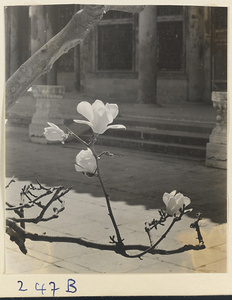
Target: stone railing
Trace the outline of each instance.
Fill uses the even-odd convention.
[[[209,143],[207,144],[206,155],[206,165],[208,166],[221,168],[226,169],[227,167],[227,92],[213,92],[212,97],[213,107],[217,110],[216,122],[216,126],[213,130],[210,136]]]

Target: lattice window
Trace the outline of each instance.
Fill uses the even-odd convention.
[[[130,13],[123,12],[117,11],[109,11],[104,15],[103,19],[100,23],[97,30],[97,46],[96,67],[97,71],[133,71],[134,67],[134,16]]]
[[[132,24],[118,24],[120,25],[115,25],[99,26],[98,31],[98,70],[132,70],[133,64],[132,65],[133,49],[133,44],[132,40],[133,34],[133,29]]]
[[[158,69],[161,71],[174,71],[181,70],[182,66],[183,40],[183,26],[182,22],[160,22],[157,29],[158,31]]]
[[[181,15],[183,12],[183,7],[181,6],[157,6],[157,16],[166,16],[177,15]]]
[[[184,22],[183,13],[184,11],[183,6],[157,6],[157,18],[158,22],[157,27],[157,44],[158,66],[158,70],[161,72],[173,71],[174,72],[180,72],[184,70],[185,61],[184,40]]]
[[[57,25],[57,30],[58,32],[63,29],[71,19],[74,14],[75,10],[75,5],[56,5],[56,13],[58,17],[57,19],[58,21],[56,25]]]

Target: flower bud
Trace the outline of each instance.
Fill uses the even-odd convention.
[[[68,134],[64,133],[64,131],[60,129],[57,125],[48,122],[49,127],[44,128],[44,134],[47,140],[52,141],[59,141],[64,142],[64,140],[66,140],[68,136]]]
[[[90,177],[94,175],[95,174],[97,169],[97,165],[96,160],[91,150],[89,149],[85,150],[82,150],[78,153],[76,157],[76,161],[75,168],[77,172],[81,172]]]

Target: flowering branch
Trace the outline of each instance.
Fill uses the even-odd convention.
[[[167,234],[169,233],[171,229],[177,221],[180,221],[182,217],[186,212],[183,207],[183,209],[180,210],[180,212],[179,216],[175,216],[172,221],[171,223],[165,232],[158,240],[158,241],[142,252],[138,254],[132,255],[127,255],[127,257],[134,258],[140,258],[147,253],[148,253],[155,249],[160,243],[165,237],[166,239]],[[205,248],[203,240],[202,239],[203,244],[198,245],[197,248],[199,249],[203,249]],[[199,221],[199,218],[196,222],[197,222],[197,225]],[[200,234],[200,229],[198,225],[198,228]],[[150,239],[150,234],[149,237]],[[151,238],[150,241],[151,243]]]
[[[97,176],[105,197],[109,215],[116,233],[117,239],[118,240],[113,242],[115,242],[118,249],[122,249],[123,247],[123,239],[122,239],[116,222],[113,214],[110,202],[110,198],[106,190],[101,177],[99,165],[99,160],[102,155],[106,155],[110,156],[114,155],[108,151],[104,151],[98,155],[97,155],[94,147],[95,143],[96,142],[99,135],[98,133],[94,133],[92,138],[88,144],[84,141],[72,131],[68,128],[66,127],[68,131],[69,135],[73,135],[78,141],[88,148],[88,150],[83,150],[77,155],[76,160],[76,164],[75,166],[77,171],[79,171],[83,173],[89,177],[91,177],[95,174]],[[98,123],[94,125],[97,127]],[[47,138],[49,138],[49,135],[47,135]],[[61,135],[64,136],[63,132]],[[123,250],[119,250],[117,251],[121,251]],[[93,160],[94,157],[94,162]]]
[[[159,220],[153,219],[152,222],[148,223],[147,221],[145,224],[145,230],[148,235],[148,236],[150,243],[151,247],[153,243],[152,244],[152,239],[150,233],[150,232],[154,227],[157,231],[157,226],[160,225],[164,226],[164,224],[168,217],[170,217],[167,213],[162,210],[159,210],[160,218]]]
[[[109,104],[108,102],[105,106],[101,100],[96,100],[92,105],[85,101],[82,102],[77,105],[77,111],[84,116],[87,120],[73,120],[77,123],[88,125],[93,130],[93,135],[89,143],[87,143],[67,128],[68,132],[68,135],[72,135],[85,146],[87,147],[87,150],[82,150],[76,157],[76,162],[75,167],[77,172],[81,172],[87,176],[90,177],[96,176],[98,179],[106,200],[108,212],[116,234],[116,240],[114,235],[110,237],[111,243],[116,245],[115,251],[127,257],[136,257],[140,258],[147,253],[153,251],[158,244],[165,238],[177,221],[181,220],[182,216],[193,209],[186,210],[186,208],[191,202],[189,198],[180,193],[176,193],[176,191],[172,191],[171,193],[164,193],[163,200],[166,206],[166,211],[159,210],[160,217],[159,220],[154,219],[149,223],[145,223],[145,230],[149,237],[150,247],[148,247],[140,253],[135,255],[130,255],[126,253],[126,249],[115,219],[113,213],[110,202],[110,197],[106,190],[100,173],[99,162],[101,156],[105,154],[111,156],[113,155],[107,151],[104,151],[98,155],[96,152],[94,147],[100,134],[102,134],[110,128],[115,129],[125,129],[125,125],[111,125],[112,122],[118,114],[118,106],[115,104]],[[157,229],[158,225],[163,225],[170,216],[174,218],[165,233],[153,244],[150,232],[153,228]],[[53,130],[45,127],[45,136],[49,139],[53,140],[54,136],[58,136],[60,141],[64,142],[63,137],[68,136],[54,124],[49,123]],[[198,231],[199,243],[201,237],[198,223],[199,220],[191,225]]]
[[[189,198],[180,193],[176,193],[175,190],[170,193],[164,193],[163,197],[163,201],[166,206],[165,211],[159,210],[160,219],[154,219],[150,222],[145,223],[145,230],[148,235],[150,246],[136,245],[124,245],[122,238],[111,207],[110,198],[102,179],[100,168],[100,157],[103,155],[114,156],[108,151],[104,151],[99,154],[96,153],[95,147],[98,137],[110,128],[115,129],[125,129],[124,125],[110,125],[116,117],[118,113],[118,106],[115,104],[107,104],[105,106],[101,100],[96,100],[92,105],[85,101],[78,104],[77,111],[83,115],[87,120],[73,120],[77,123],[85,124],[91,127],[93,131],[92,139],[87,143],[74,133],[68,128],[66,133],[53,123],[48,123],[50,127],[45,128],[44,133],[47,139],[53,141],[57,140],[64,143],[71,134],[88,149],[82,150],[77,154],[75,166],[76,171],[82,173],[88,177],[97,177],[104,195],[109,216],[111,220],[116,235],[110,236],[110,240],[111,246],[108,246],[90,242],[79,238],[63,237],[54,237],[42,236],[30,233],[25,230],[25,223],[35,223],[47,221],[58,217],[59,213],[64,210],[64,203],[60,198],[68,192],[70,188],[63,190],[63,187],[50,188],[46,188],[41,185],[37,188],[32,184],[23,188],[21,193],[22,203],[17,206],[8,205],[8,210],[13,210],[18,214],[19,218],[8,218],[7,223],[7,232],[11,237],[19,246],[21,250],[25,252],[24,242],[26,238],[33,240],[60,241],[64,241],[76,243],[89,247],[100,249],[112,250],[128,258],[140,258],[148,253],[159,253],[163,254],[174,253],[178,253],[192,249],[197,250],[206,248],[200,231],[199,222],[202,218],[200,213],[197,216],[197,220],[191,224],[191,228],[195,228],[197,233],[199,244],[194,246],[192,245],[186,245],[170,252],[162,250],[155,249],[169,233],[176,222],[180,221],[185,214],[189,213],[193,209],[185,209],[191,202]],[[157,241],[153,244],[150,232],[154,227],[157,231],[158,226],[163,226],[169,217],[173,219],[166,230]],[[36,217],[32,218],[25,218],[23,209],[28,209],[35,205],[39,206],[41,210],[40,214]],[[46,218],[45,215],[48,209],[57,199],[61,205],[60,209],[54,208],[54,213]],[[38,200],[50,194],[53,194],[50,200],[44,205]],[[34,195],[33,190],[46,190],[39,196]],[[140,251],[138,254],[129,254],[128,250],[136,249]],[[27,199],[28,203],[24,203],[24,195]],[[20,222],[21,228],[16,224]]]
[[[9,219],[6,219],[6,232],[11,238],[11,240],[17,243],[21,251],[26,255],[27,251],[24,242],[28,239],[34,241],[58,242],[65,242],[77,244],[90,248],[95,248],[93,249],[112,251],[116,252],[115,245],[109,245],[92,242],[87,240],[83,238],[64,236],[51,236],[34,233],[29,232],[17,225],[16,223]],[[145,253],[153,254],[167,255],[180,253],[191,250],[200,250],[205,248],[200,245],[185,245],[177,249],[171,250],[156,249],[154,248]],[[133,258],[133,256],[129,256],[126,252],[131,250],[144,251],[148,249],[147,246],[142,245],[138,244],[132,245],[124,245],[124,251],[119,253],[123,256],[129,258]]]

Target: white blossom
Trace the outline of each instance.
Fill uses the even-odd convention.
[[[107,103],[106,105],[100,100],[96,100],[92,105],[88,102],[84,101],[80,102],[77,107],[77,111],[85,117],[88,121],[84,120],[74,120],[74,122],[82,124],[85,124],[91,127],[94,133],[99,134],[103,134],[106,130],[111,128],[114,129],[123,129],[127,128],[123,125],[107,125],[111,123],[112,123],[118,114],[118,108],[117,104],[111,104]]]

